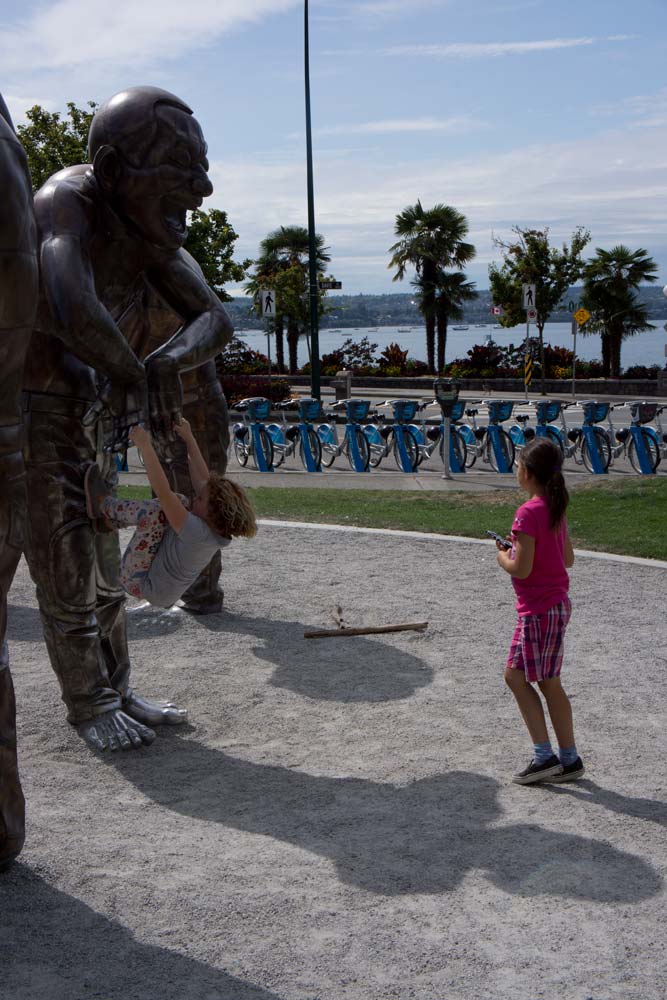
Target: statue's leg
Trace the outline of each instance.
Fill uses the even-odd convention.
[[[6,867],[22,850],[25,834],[25,804],[18,771],[16,737],[15,697],[9,666],[8,648],[5,640],[7,617],[7,597],[21,553],[20,548],[14,544],[14,536],[21,536],[20,524],[15,524],[22,519],[23,489],[24,484],[22,475],[7,489],[8,484],[6,462],[0,461],[0,872]],[[19,453],[18,458],[22,470],[22,461]]]
[[[60,685],[69,720],[88,744],[95,749],[129,749],[152,741],[154,733],[122,711],[122,692],[129,674],[129,659],[125,651],[114,677],[121,690],[114,688],[107,660],[115,651],[109,635],[116,635],[122,616],[123,595],[116,593],[116,601],[103,602],[105,632],[102,636],[97,614],[96,571],[96,537],[86,513],[83,480],[86,464],[94,458],[92,440],[69,414],[29,410],[26,414],[26,455],[28,495],[26,554],[36,589],[48,655]]]
[[[226,400],[218,382],[208,387],[202,399],[185,403],[183,413],[190,423],[195,437],[209,469],[222,475],[226,472],[229,441],[229,418]],[[221,555],[219,550],[182,597],[185,609],[195,614],[219,613],[222,609],[224,595],[219,583],[221,572]],[[184,493],[186,482],[191,492],[186,460],[184,465],[178,461],[174,463],[174,477],[178,476],[179,490]]]
[[[169,700],[155,700],[144,698],[134,692],[129,686],[131,666],[128,648],[125,609],[125,593],[119,582],[121,562],[118,536],[115,532],[111,534],[96,534],[95,539],[96,552],[97,614],[101,637],[101,649],[111,685],[121,697],[123,711],[138,722],[150,726],[184,724],[187,720],[187,710],[179,707]]]

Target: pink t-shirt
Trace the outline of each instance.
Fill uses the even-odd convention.
[[[511,578],[517,598],[516,608],[519,614],[537,614],[545,612],[562,601],[568,595],[569,579],[564,560],[567,525],[564,517],[556,530],[552,530],[547,500],[540,495],[532,498],[517,509],[512,526],[512,532],[523,532],[535,539],[535,553],[532,571],[526,579]]]

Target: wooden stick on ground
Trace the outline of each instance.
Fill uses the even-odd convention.
[[[355,636],[373,634],[379,634],[411,630],[418,631],[424,631],[427,627],[429,622],[417,622],[413,623],[398,624],[370,627],[344,627],[328,630],[310,631],[304,632],[304,638],[309,639],[313,638],[336,637]]]

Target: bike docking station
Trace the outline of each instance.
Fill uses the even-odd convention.
[[[452,479],[452,473],[465,473],[465,464],[460,463],[452,438],[452,416],[457,405],[459,394],[459,386],[457,381],[452,379],[436,379],[433,385],[435,398],[440,407],[443,420],[443,440],[446,444],[442,449],[444,472],[442,478],[447,480]]]

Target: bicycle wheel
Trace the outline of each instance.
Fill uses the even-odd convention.
[[[393,451],[394,457],[397,467],[403,471],[401,463],[400,454],[398,446],[397,433],[402,433],[405,450],[410,466],[410,471],[415,472],[420,462],[420,451],[418,441],[411,429],[405,426],[398,425],[394,427],[393,438]]]
[[[320,467],[322,460],[322,445],[318,436],[313,427],[307,428],[307,437],[311,455],[316,467]],[[304,453],[303,441],[300,435],[299,442],[299,453],[302,464],[307,469],[306,455]]]
[[[370,449],[368,441],[360,426],[355,426],[350,430],[354,435],[355,440],[363,468],[363,471],[368,471],[370,460]],[[347,436],[346,437],[344,447],[347,458],[350,465],[353,469],[355,468]]]
[[[322,424],[317,427],[317,432],[321,445],[321,463],[324,468],[330,468],[339,453],[334,430],[329,424]]]
[[[465,446],[465,468],[471,468],[475,463],[477,456],[477,441],[471,428],[466,425],[456,427],[457,435]]]
[[[454,451],[458,465],[461,470],[471,467],[474,463],[476,457],[473,453],[472,461],[468,462],[468,453],[466,443],[464,438],[460,433],[458,428],[451,427],[451,445]],[[439,451],[441,460],[444,466],[444,435],[441,435],[439,443]]]
[[[369,447],[370,455],[369,463],[371,468],[377,468],[381,462],[386,453],[385,441],[376,425],[371,424],[363,426],[363,431],[367,439]]]
[[[502,427],[498,427],[500,448],[508,470],[511,471],[515,458],[515,447],[508,433]],[[499,472],[497,457],[489,436],[487,431],[485,443],[487,449],[488,461],[494,471]]]
[[[240,438],[235,434],[233,438],[233,447],[235,456],[238,463],[241,467],[245,467],[247,465],[248,457],[248,452],[244,440]]]
[[[274,468],[274,450],[271,437],[265,427],[261,426],[258,429],[260,444],[264,456],[264,460],[268,469]],[[256,468],[259,469],[258,458],[253,448],[253,460]]]
[[[598,427],[592,427],[598,451],[604,471],[608,470],[611,460],[611,448],[609,440],[604,430]],[[594,466],[587,439],[582,435],[581,442],[581,453],[582,459],[586,468],[590,473],[594,473]]]
[[[661,458],[658,443],[653,435],[646,428],[642,427],[641,434],[645,451],[653,472],[655,472],[660,462]],[[631,437],[628,446],[628,456],[633,468],[636,472],[642,474],[642,470],[634,437]]]
[[[278,424],[267,424],[266,431],[270,436],[273,448],[273,467],[278,468],[283,464],[289,446],[282,427]]]

